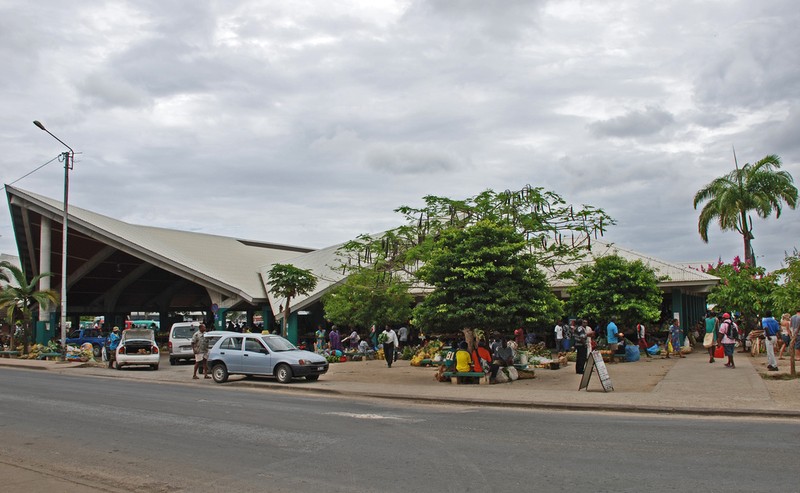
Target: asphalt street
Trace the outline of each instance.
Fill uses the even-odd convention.
[[[96,378],[0,368],[0,463],[4,472],[18,468],[41,472],[87,491],[385,491],[573,491],[670,491],[700,488],[706,491],[752,491],[766,488],[798,492],[798,479],[780,458],[796,457],[800,441],[800,424],[793,421],[725,417],[649,416],[561,411],[533,411],[461,406],[426,405],[317,396],[296,396],[268,390],[213,386],[191,386]],[[36,491],[37,483],[25,484],[25,491]]]

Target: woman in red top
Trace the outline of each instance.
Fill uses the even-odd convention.
[[[482,361],[485,361],[487,366],[491,363],[491,355],[486,346],[485,342],[481,341],[476,349],[474,349],[472,353],[473,367],[474,372],[485,372]]]

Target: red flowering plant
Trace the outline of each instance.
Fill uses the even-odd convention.
[[[717,305],[718,311],[735,312],[740,313],[744,323],[738,323],[741,329],[752,329],[758,325],[758,317],[763,315],[764,311],[772,308],[773,300],[772,296],[778,285],[778,276],[774,273],[767,273],[763,267],[754,266],[749,262],[743,262],[737,255],[730,264],[723,263],[720,258],[716,266],[710,264],[702,270],[721,279],[720,284],[714,287],[709,294],[708,303]]]

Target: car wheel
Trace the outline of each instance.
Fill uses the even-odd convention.
[[[117,370],[121,370],[122,369],[122,365],[118,362],[115,362],[115,367]]]
[[[156,365],[152,365],[151,367],[153,371],[157,371],[159,368],[159,364],[154,364]]]
[[[308,375],[304,378],[309,381],[315,381],[319,380],[320,375]]]
[[[102,356],[102,347],[97,345],[93,345],[93,354],[95,358],[98,358]]]
[[[281,364],[276,368],[275,373],[278,382],[284,384],[289,383],[292,379],[292,371],[290,367],[285,364]]]
[[[226,367],[223,363],[218,363],[213,366],[211,373],[213,378],[216,383],[223,383],[227,381],[228,377],[228,372]]]
[[[170,358],[169,361],[170,365],[174,366],[176,363],[176,359],[174,358]]]

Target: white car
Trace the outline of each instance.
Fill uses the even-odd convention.
[[[116,351],[116,360],[115,365],[118,370],[121,370],[123,366],[140,365],[150,366],[154,370],[158,370],[160,359],[160,351],[155,339],[154,331],[149,329],[129,329],[123,331],[119,345]]]
[[[189,360],[194,361],[194,353],[191,344],[191,340],[194,333],[198,330],[200,322],[196,321],[191,321],[187,322],[178,322],[173,324],[170,330],[168,339],[169,357],[170,364],[174,365],[181,360]]]

